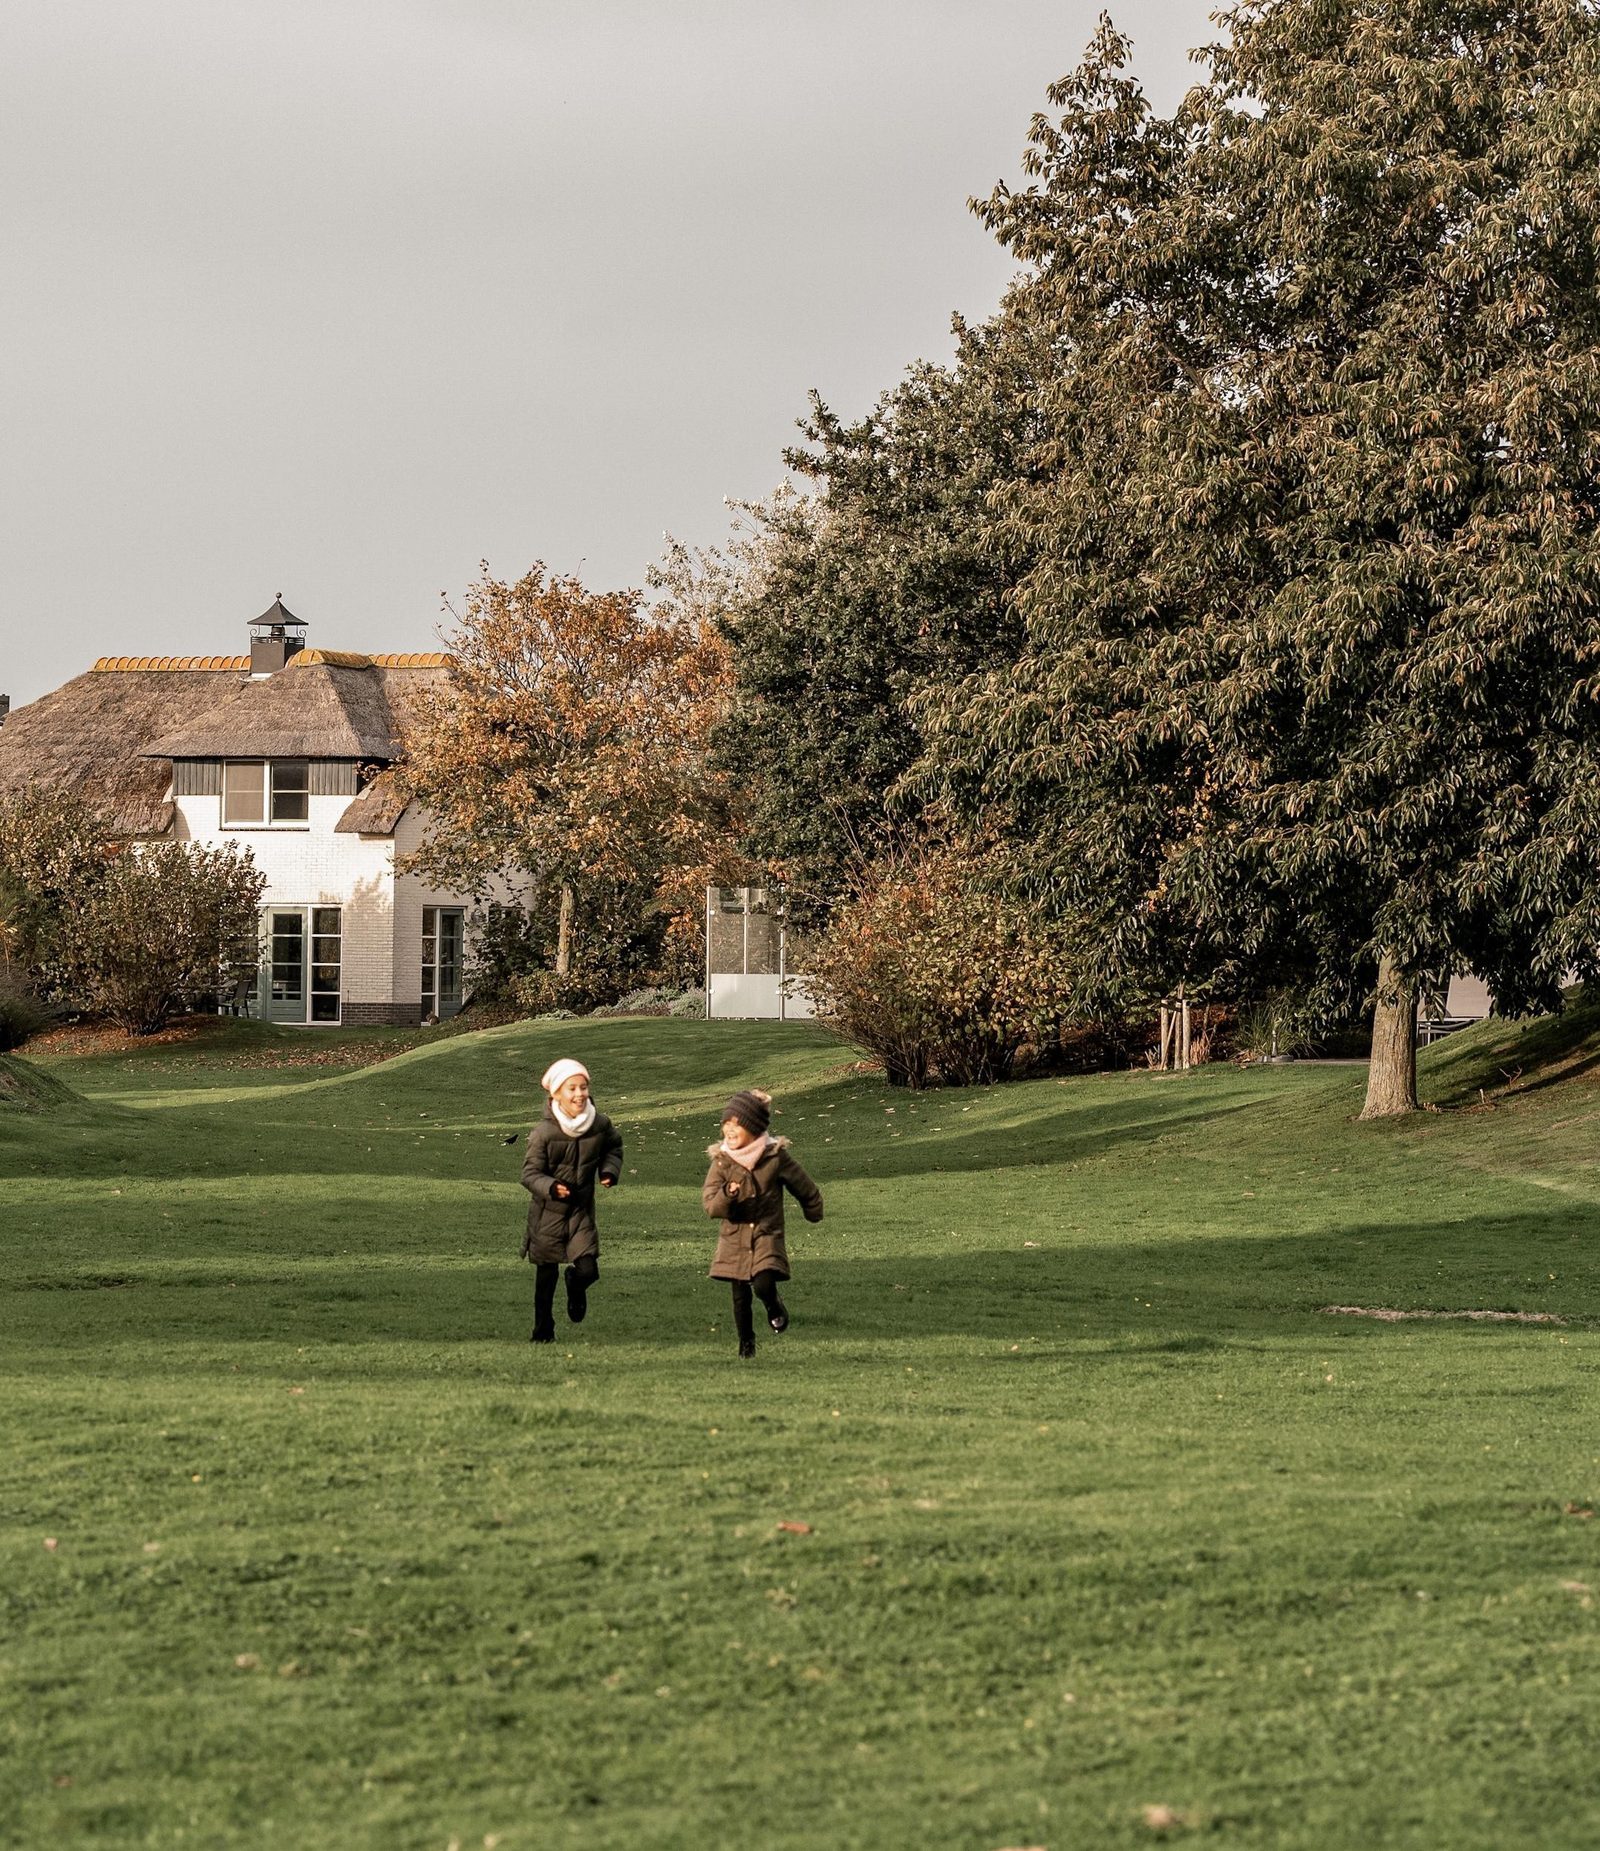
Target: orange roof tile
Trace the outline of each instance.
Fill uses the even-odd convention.
[[[386,669],[428,669],[450,667],[451,656],[441,652],[363,654],[358,652],[306,649],[291,657],[288,666],[317,665],[355,669],[374,667]],[[244,671],[250,669],[251,659],[248,655],[215,656],[104,656],[95,661],[92,672],[196,670],[201,671]]]

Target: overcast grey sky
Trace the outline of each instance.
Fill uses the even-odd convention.
[[[1091,36],[1101,0],[389,0],[6,0],[0,11],[0,305],[4,430],[0,501],[0,688],[20,704],[110,653],[206,653],[242,648],[245,622],[280,592],[325,647],[414,649],[434,646],[441,590],[460,593],[481,558],[513,577],[537,557],[600,588],[640,583],[666,532],[703,544],[726,532],[724,498],[762,495],[782,477],[780,453],[813,385],[843,412],[859,412],[915,358],[948,355],[950,312],[989,313],[1011,269],[964,203],[1017,171],[1028,119]],[[1120,0],[1153,99],[1169,107],[1190,80],[1187,48],[1210,37],[1208,0]]]

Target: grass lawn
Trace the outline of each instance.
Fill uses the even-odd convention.
[[[1600,1832],[1600,1010],[1548,1026],[1474,1030],[1430,1056],[1426,1086],[1447,1108],[1397,1128],[1353,1124],[1363,1075],[1348,1067],[1135,1074],[910,1097],[860,1075],[819,1031],[792,1026],[598,1020],[467,1034],[367,1066],[383,1037],[343,1044],[350,1065],[274,1067],[272,1033],[44,1063],[77,1096],[1,1083],[0,1843],[28,1847],[476,1847],[1090,1848],[1186,1841],[1265,1847],[1594,1847]],[[533,1349],[518,1148],[548,1058],[577,1051],[628,1139],[626,1186],[603,1201],[603,1276],[587,1324]],[[793,1220],[793,1329],[739,1364],[697,1191],[721,1099],[759,1081],[829,1201],[821,1227]],[[1324,1305],[1555,1313],[1564,1323],[1388,1322],[1324,1315]]]

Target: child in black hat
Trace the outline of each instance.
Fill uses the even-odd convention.
[[[820,1222],[824,1213],[822,1193],[794,1156],[786,1138],[770,1136],[770,1096],[756,1088],[735,1093],[723,1111],[721,1143],[707,1147],[710,1165],[703,1188],[703,1208],[722,1223],[710,1277],[730,1281],[740,1358],[755,1357],[752,1298],[760,1298],[773,1332],[786,1330],[789,1316],[777,1288],[790,1277],[784,1229],[784,1189],[796,1197],[808,1222]]]

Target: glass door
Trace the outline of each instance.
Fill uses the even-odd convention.
[[[422,1015],[443,1020],[460,1012],[463,1003],[464,951],[464,909],[427,907],[423,912],[422,971]]]
[[[303,1025],[307,1021],[306,1002],[307,985],[305,916],[304,911],[272,908],[268,915],[268,976],[266,1017],[271,1022]]]
[[[266,1020],[293,1025],[338,1025],[342,1017],[342,913],[339,907],[273,908],[267,914]]]

